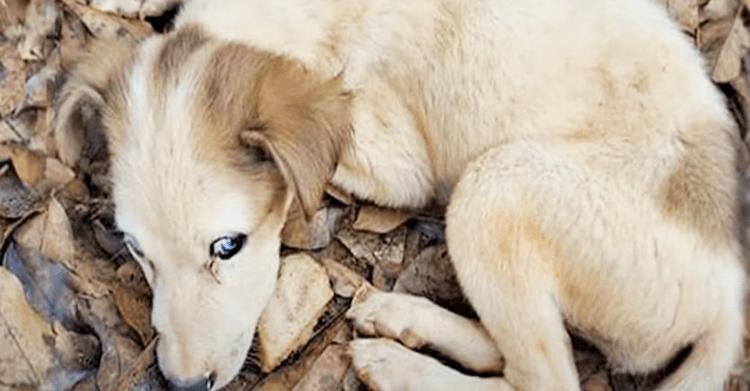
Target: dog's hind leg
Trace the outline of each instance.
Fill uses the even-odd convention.
[[[565,324],[573,326],[598,345],[613,365],[630,372],[647,373],[663,366],[682,348],[693,343],[693,353],[663,385],[662,390],[715,390],[727,376],[741,342],[743,273],[733,251],[708,248],[700,235],[666,218],[656,202],[663,178],[671,178],[670,158],[679,161],[681,151],[644,151],[557,142],[516,141],[490,150],[468,166],[452,195],[446,218],[448,249],[464,292],[505,359],[505,379],[519,390],[575,390],[579,387]],[[714,198],[716,189],[706,186],[695,190]]]
[[[735,309],[740,307],[735,304],[728,308],[715,319],[714,323],[700,339],[695,342],[689,355],[676,371],[669,376],[656,388],[660,391],[721,390],[727,374],[730,370],[738,356],[742,343],[744,323],[744,316]]]
[[[515,389],[524,391],[541,390],[579,390],[579,381],[574,362],[570,340],[559,303],[558,287],[554,269],[550,267],[549,258],[554,256],[543,242],[535,225],[540,213],[532,199],[548,199],[568,184],[554,183],[556,178],[568,179],[565,158],[532,142],[518,142],[490,150],[469,166],[454,191],[446,217],[448,248],[463,290],[505,359],[504,376]],[[537,183],[539,188],[530,188]]]

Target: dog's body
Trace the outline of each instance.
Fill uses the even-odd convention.
[[[142,43],[132,64],[123,61],[108,82],[87,80],[104,93],[119,225],[139,240],[158,268],[191,243],[164,237],[166,221],[183,226],[194,238],[204,238],[192,227],[212,225],[212,204],[232,203],[217,214],[236,228],[215,223],[210,238],[227,231],[252,232],[247,242],[270,260],[263,262],[262,294],[247,288],[242,297],[255,302],[243,326],[254,328],[258,313],[267,300],[277,262],[278,232],[295,193],[306,213],[313,213],[327,179],[358,197],[391,207],[421,208],[432,202],[446,205],[448,247],[463,290],[481,318],[482,328],[419,300],[390,294],[369,294],[351,310],[356,325],[362,332],[396,338],[409,345],[430,343],[471,370],[495,371],[501,363],[495,345],[506,359],[505,378],[470,378],[384,341],[357,341],[352,350],[355,365],[366,382],[380,389],[424,389],[438,386],[538,390],[579,388],[565,325],[596,344],[619,370],[643,373],[661,368],[682,348],[693,349],[662,389],[719,389],[741,347],[745,270],[740,235],[739,139],[719,93],[706,78],[700,57],[661,8],[646,0],[188,1],[176,22],[176,33]],[[229,344],[220,337],[189,352],[190,342],[160,349],[160,361],[170,375],[183,380],[218,371],[218,384],[225,384],[239,369],[235,356],[217,369],[212,361],[222,361],[205,352],[209,344]],[[174,289],[156,283],[154,311],[158,331],[169,337],[187,304]],[[267,152],[277,168],[271,168],[264,158],[247,163],[264,166],[240,187],[228,178],[248,172],[229,168],[243,151],[233,140]],[[208,182],[234,193],[247,191],[253,195],[195,200],[177,190],[212,192]],[[166,356],[199,356],[200,363],[170,364]],[[182,251],[185,259],[196,258],[208,239],[197,239],[195,255]],[[428,372],[429,376],[410,376],[409,364]],[[223,308],[199,316],[205,318],[232,311]],[[193,276],[186,284],[210,284]],[[409,343],[405,334],[415,334],[420,343]],[[243,331],[240,346],[250,345]]]

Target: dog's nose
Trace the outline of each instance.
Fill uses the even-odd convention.
[[[207,377],[199,379],[193,379],[186,381],[179,381],[172,379],[167,379],[169,386],[169,391],[209,391],[213,386],[213,381],[212,377]]]

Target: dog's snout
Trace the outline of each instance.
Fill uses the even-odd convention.
[[[210,376],[198,379],[191,379],[186,381],[182,380],[171,379],[167,379],[169,384],[169,391],[208,391],[212,389],[215,378],[213,374]]]

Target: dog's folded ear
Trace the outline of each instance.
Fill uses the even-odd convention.
[[[286,72],[277,70],[268,73],[263,79],[258,95],[258,120],[260,125],[241,131],[241,142],[247,147],[265,149],[281,173],[290,190],[294,193],[308,221],[321,205],[326,184],[332,176],[341,154],[351,141],[351,121],[350,112],[351,94],[342,89],[340,77],[318,82],[303,70],[297,69]]]
[[[101,40],[93,42],[88,48],[87,53],[77,60],[73,68],[55,99],[56,113],[54,121],[54,137],[59,158],[66,164],[70,166],[75,166],[80,158],[89,130],[102,131],[102,115],[108,99],[112,99],[108,91],[116,84],[115,79],[120,77],[118,70],[123,69],[130,60],[129,55],[133,49],[135,44],[130,42]]]

